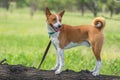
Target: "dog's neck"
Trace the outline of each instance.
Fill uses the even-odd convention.
[[[50,35],[54,34],[56,32],[51,26],[51,24],[50,26],[46,20],[46,25],[49,36]]]

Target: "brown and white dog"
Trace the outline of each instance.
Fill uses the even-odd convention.
[[[56,70],[55,73],[56,74],[58,74],[62,72],[62,69],[64,65],[64,50],[67,49],[77,46],[84,45],[92,48],[92,49],[97,61],[96,62],[96,67],[91,71],[94,76],[99,75],[99,73],[101,66],[101,59],[100,54],[104,39],[104,36],[102,31],[105,26],[105,19],[101,17],[98,17],[94,19],[92,24],[90,25],[70,26],[72,25],[61,24],[62,17],[65,11],[63,11],[57,14],[52,14],[48,8],[46,8],[47,27],[48,33],[52,42],[54,45],[55,46],[57,55],[56,64],[54,68],[51,70]]]

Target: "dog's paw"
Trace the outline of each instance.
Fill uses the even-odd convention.
[[[100,73],[96,71],[91,74],[94,76],[98,76],[99,74]]]
[[[55,74],[59,74],[63,71],[60,70],[57,70],[56,69]]]

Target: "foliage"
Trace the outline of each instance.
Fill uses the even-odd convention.
[[[119,14],[120,12],[120,1],[114,0],[0,0],[0,6],[1,6],[7,9],[8,11],[9,7],[10,6],[12,6],[8,3],[12,2],[16,2],[17,6],[16,4],[17,8],[30,7],[31,13],[30,12],[31,16],[33,16],[35,11],[38,10],[43,10],[47,7],[48,7],[52,10],[54,10],[58,11],[64,9],[70,11],[81,11],[82,17],[84,14],[84,13],[88,11],[88,10],[92,12],[94,16],[98,16],[97,15],[98,12],[102,12],[104,13],[105,11],[103,10],[110,11],[110,16],[113,17],[111,16],[115,13]],[[104,7],[105,5],[106,7]],[[107,8],[105,9],[103,8]]]

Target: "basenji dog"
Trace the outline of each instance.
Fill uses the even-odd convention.
[[[105,19],[101,17],[98,17],[94,19],[92,24],[88,25],[73,26],[65,24],[63,24],[61,23],[62,19],[62,15],[63,16],[65,11],[64,10],[57,14],[55,14],[51,13],[49,9],[47,7],[46,9],[46,16],[47,20],[46,21],[48,33],[53,44],[56,50],[57,56],[56,60],[56,64],[54,68],[51,69],[54,70],[55,70],[55,74],[60,74],[62,71],[62,69],[64,65],[64,50],[67,49],[77,46],[84,45],[92,48],[92,50],[95,56],[97,61],[96,60],[96,65],[94,69],[92,70],[91,71],[91,72],[94,76],[99,75],[100,67],[101,69],[101,63],[102,65],[100,54],[101,50],[104,40],[103,28],[105,27]]]

